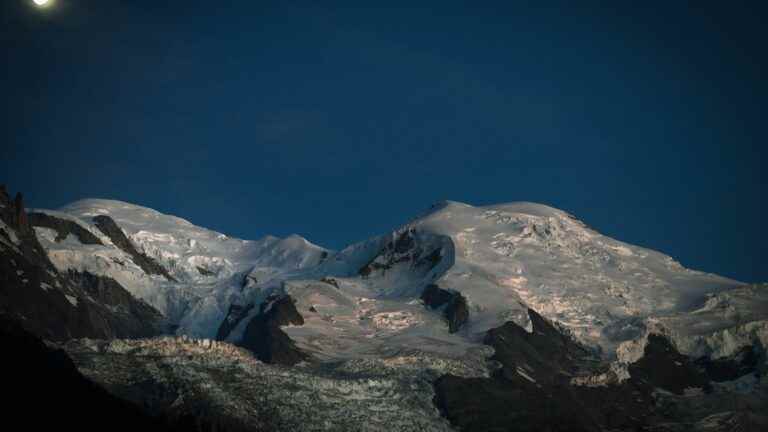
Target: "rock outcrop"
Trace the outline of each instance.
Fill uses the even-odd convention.
[[[492,359],[497,361],[503,365],[501,373],[508,378],[512,376],[521,375],[520,371],[533,378],[538,382],[548,382],[553,383],[560,376],[573,375],[591,355],[590,351],[577,343],[532,309],[528,309],[528,314],[531,324],[531,332],[512,322],[508,322],[500,327],[491,329],[486,334],[484,343],[494,348],[495,353]]]
[[[588,349],[577,343],[566,333],[529,308],[530,328],[524,328],[510,321],[487,332],[484,343],[494,348],[493,360],[499,365],[490,378],[466,378],[445,374],[435,382],[435,405],[460,430],[518,430],[581,431],[626,430],[678,431],[687,430],[760,430],[766,418],[753,416],[752,406],[761,404],[760,400],[725,394],[713,394],[712,380],[724,381],[736,379],[750,373],[760,374],[756,369],[762,356],[748,348],[731,358],[693,362],[689,357],[680,353],[668,336],[651,332],[642,339],[642,353],[621,372],[614,369],[614,363],[608,371],[598,375],[593,374],[608,367]],[[713,416],[711,404],[723,403],[724,412]],[[714,423],[722,426],[709,429]],[[590,376],[601,379],[586,379]]]
[[[715,359],[708,357],[704,357],[696,360],[695,363],[698,368],[702,369],[711,380],[717,382],[731,381],[753,373],[765,373],[766,370],[760,371],[761,367],[766,368],[768,364],[766,361],[766,353],[754,346],[745,346],[732,356]]]
[[[107,337],[108,335],[98,322],[92,320],[87,303],[78,301],[78,291],[53,266],[31,229],[24,225],[27,219],[24,215],[23,203],[22,199],[10,200],[4,191],[0,196],[0,252],[0,312],[23,323],[25,328],[41,337],[60,341],[72,337]]]
[[[575,386],[570,384],[571,377],[595,367],[595,360],[590,351],[576,342],[534,311],[529,309],[530,331],[512,322],[488,331],[484,341],[496,351],[492,359],[500,365],[490,378],[464,378],[451,375],[442,376],[435,383],[435,403],[444,415],[460,430],[583,431],[598,431],[606,429],[634,430],[643,424],[652,407],[651,388],[640,383],[626,382],[611,386]]]
[[[683,395],[686,389],[698,389],[709,390],[710,386],[709,378],[693,364],[688,357],[680,354],[667,337],[656,334],[650,334],[647,338],[643,356],[636,362],[629,365],[629,372],[632,378],[656,388],[660,388],[679,395]]]
[[[226,316],[217,331],[216,340],[225,340],[239,323],[247,316],[249,312],[253,309],[254,305],[250,303],[243,305],[236,304],[232,303],[229,308]]]
[[[10,201],[6,192],[0,194],[0,278],[0,312],[22,323],[24,328],[42,338],[59,341],[75,338],[126,338],[151,336],[161,333],[161,316],[156,310],[135,299],[115,281],[98,281],[92,277],[73,274],[62,274],[53,266],[30,225],[20,198]]]
[[[199,274],[203,276],[214,276],[217,274],[214,272],[209,270],[205,267],[201,266],[196,266],[196,268]]]
[[[552,326],[542,320],[534,323],[534,331],[530,333],[515,323],[509,322],[487,333],[485,343],[493,347],[496,353],[493,358],[501,365],[491,378],[465,378],[449,375],[439,378],[435,384],[435,403],[444,415],[460,430],[472,431],[476,430],[567,431],[596,431],[600,429],[595,420],[582,410],[565,384],[567,371],[575,369],[582,356],[588,355],[577,344],[570,342]],[[554,359],[548,358],[553,353],[558,356]]]
[[[21,192],[17,192],[14,201],[13,206],[14,210],[13,217],[13,222],[16,227],[19,231],[23,233],[27,233],[31,231],[28,218],[25,209],[23,200],[23,196]]]
[[[170,281],[177,281],[168,272],[165,268],[152,258],[143,253],[138,251],[135,246],[127,237],[123,231],[111,217],[106,215],[100,215],[93,218],[96,227],[103,233],[119,248],[131,256],[134,263],[140,267],[146,273],[150,275],[159,275],[164,277]]]
[[[69,235],[73,235],[83,244],[104,245],[94,234],[87,230],[77,223],[73,221],[59,218],[45,213],[38,213],[34,212],[29,214],[29,221],[32,226],[37,227],[42,227],[55,230],[57,234],[55,239],[56,243],[65,240]]]
[[[422,273],[426,273],[433,269],[440,261],[442,257],[441,248],[436,245],[427,249],[421,245],[422,242],[418,241],[418,232],[413,228],[407,228],[401,232],[393,234],[393,236],[372,259],[358,270],[358,274],[364,278],[369,277],[375,273],[379,273],[383,274],[394,267],[399,264],[406,264],[417,269]]]
[[[107,308],[111,312],[102,316],[102,321],[108,325],[110,334],[118,338],[142,338],[156,336],[166,332],[165,319],[157,310],[142,300],[135,298],[116,281],[108,277],[94,275],[87,272],[77,272],[69,270],[68,275],[70,280],[98,304]]]
[[[442,289],[436,284],[429,284],[422,293],[421,298],[427,308],[437,310],[441,310],[448,323],[450,333],[456,333],[469,319],[469,310],[466,298],[457,292]]]
[[[253,317],[246,328],[240,345],[252,351],[259,360],[269,363],[287,365],[293,365],[309,358],[307,354],[298,349],[290,338],[280,327],[287,325],[304,325],[304,319],[296,309],[294,299],[288,295],[275,295],[270,297],[261,305],[259,314]]]
[[[322,277],[320,280],[320,281],[333,286],[338,289],[339,287],[339,283],[337,279],[332,277]]]

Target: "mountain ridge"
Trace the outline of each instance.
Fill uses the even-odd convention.
[[[563,323],[581,337],[590,339],[580,328],[594,329],[596,324],[617,313],[629,316],[674,309],[690,309],[708,294],[743,285],[739,282],[706,273],[686,269],[667,255],[605,237],[568,213],[547,205],[525,201],[476,206],[456,201],[442,201],[390,233],[354,243],[338,251],[325,249],[296,234],[283,238],[266,236],[258,240],[242,240],[195,225],[187,220],[123,201],[88,198],[61,207],[56,213],[70,215],[88,228],[88,218],[110,215],[142,251],[168,268],[171,274],[198,290],[205,289],[217,298],[214,305],[201,297],[196,314],[209,316],[212,321],[200,335],[212,336],[232,304],[250,305],[279,288],[283,280],[327,277],[353,277],[368,263],[378,266],[380,275],[367,276],[366,285],[375,295],[404,295],[417,298],[429,283],[442,281],[441,287],[463,293],[476,308],[486,309],[471,315],[487,322],[475,330],[480,333],[504,321],[491,316],[499,305],[522,317],[519,323],[525,325],[525,314],[515,304],[526,304]],[[615,303],[599,317],[591,319],[590,305],[580,305],[578,296],[598,294],[591,285],[603,287],[599,294]],[[139,278],[145,286],[131,289],[138,295],[163,310],[163,304],[143,278]],[[239,274],[248,274],[258,282],[252,293],[234,288]],[[436,268],[415,279],[412,266],[427,259],[434,260]],[[392,256],[377,264],[376,258],[389,241],[393,245]],[[410,230],[417,236],[405,245],[402,234]],[[130,290],[133,279],[125,277],[121,280]],[[593,344],[603,338],[603,334],[592,334]],[[602,346],[611,352],[617,343]],[[170,292],[177,291],[168,284],[161,284]],[[620,319],[615,326],[628,324]],[[634,331],[640,335],[643,324]]]

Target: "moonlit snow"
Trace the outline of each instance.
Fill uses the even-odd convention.
[[[135,295],[159,309],[178,328],[177,334],[213,339],[231,304],[259,304],[270,292],[290,293],[307,323],[284,329],[301,347],[319,358],[363,358],[401,352],[433,352],[442,356],[461,357],[479,347],[484,332],[510,320],[530,329],[526,306],[568,329],[579,340],[602,351],[605,358],[614,358],[620,344],[642,338],[648,332],[649,320],[668,329],[685,352],[732,352],[733,346],[766,336],[764,328],[750,322],[763,320],[761,313],[735,317],[724,305],[738,300],[743,283],[685,268],[668,256],[603,236],[565,212],[539,204],[517,203],[478,207],[456,202],[443,202],[393,232],[352,245],[340,251],[327,250],[295,235],[283,239],[269,236],[253,241],[238,239],[193,225],[188,221],[139,206],[117,201],[86,199],[49,213],[75,221],[101,239],[105,246],[82,245],[73,235],[58,244],[47,228],[35,228],[53,262],[60,270],[75,269],[113,277]],[[457,334],[449,334],[439,314],[424,308],[418,298],[426,285],[431,283],[462,293],[470,303],[470,323]],[[357,272],[368,263],[385,260],[377,254],[387,242],[394,241],[405,232],[412,232],[420,254],[431,252],[440,260],[433,269],[424,270],[409,262],[394,263],[390,268],[363,277]],[[171,282],[158,276],[148,276],[92,224],[93,216],[110,215],[140,250],[159,261],[178,282]],[[247,318],[227,338],[235,342],[242,334]],[[691,315],[707,323],[690,326]],[[322,281],[332,276],[334,284]]]

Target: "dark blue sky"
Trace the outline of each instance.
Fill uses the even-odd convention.
[[[30,206],[54,208],[83,197],[113,198],[142,204],[242,238],[298,233],[323,246],[335,248],[392,229],[439,200],[452,199],[477,205],[522,200],[541,202],[569,211],[606,235],[669,253],[686,265],[747,281],[768,281],[766,211],[766,48],[768,15],[762,2],[685,7],[683,2],[644,2],[618,7],[612,2],[511,2],[468,7],[468,2],[425,2],[423,7],[360,6],[364,1],[320,7],[288,1],[59,0],[49,11],[34,10],[28,0],[2,0],[0,7],[0,108],[2,112],[0,182],[25,193]]]

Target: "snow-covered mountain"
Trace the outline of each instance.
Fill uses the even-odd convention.
[[[447,240],[449,246],[442,249],[449,262],[434,279],[442,288],[457,291],[467,298],[472,312],[468,325],[468,333],[478,335],[511,319],[524,327],[528,316],[519,311],[529,308],[566,327],[582,342],[604,348],[607,355],[611,355],[617,344],[640,335],[645,329],[644,320],[650,317],[689,312],[702,306],[710,296],[744,285],[736,281],[684,268],[672,258],[661,253],[624,243],[601,235],[567,213],[547,206],[530,203],[516,203],[479,207],[447,201],[437,206],[399,231],[411,230]]]
[[[507,424],[502,404],[526,407],[518,414],[537,424],[548,420],[538,401],[555,399],[565,404],[584,403],[583,413],[560,411],[555,415],[583,423],[585,430],[599,430],[614,421],[619,430],[658,421],[656,407],[662,401],[683,408],[688,389],[703,389],[702,403],[716,406],[737,388],[759,407],[768,402],[768,392],[764,377],[768,339],[768,289],[685,268],[668,255],[605,237],[566,212],[535,203],[512,203],[479,207],[445,201],[392,231],[333,252],[296,235],[243,241],[143,207],[118,201],[86,199],[55,210],[33,210],[29,217],[37,238],[58,272],[91,275],[112,280],[160,312],[175,335],[193,340],[125,343],[140,351],[184,353],[200,339],[216,339],[245,347],[263,362],[296,366],[301,388],[317,390],[327,398],[363,397],[361,409],[377,411],[376,384],[359,396],[346,396],[346,380],[382,379],[395,389],[417,388],[421,414],[410,416],[404,430],[419,424],[438,430],[455,427],[471,430]],[[90,377],[108,387],[123,388],[111,363],[116,344],[92,346],[87,343],[70,344],[68,349]],[[203,343],[206,348],[218,347],[206,364],[178,366],[178,380],[195,380],[190,371],[226,363],[230,345]],[[621,412],[632,406],[646,414],[610,420],[597,407],[609,398]],[[690,426],[713,412],[684,409]],[[286,413],[288,417],[317,408],[277,398],[299,411]],[[262,380],[266,368],[247,366],[249,379]],[[477,388],[499,397],[466,399]],[[422,403],[433,398],[442,412],[431,412]],[[138,369],[132,380],[156,380]],[[530,397],[522,402],[514,392],[523,389]],[[488,417],[475,418],[475,410],[488,411]],[[245,423],[261,421],[239,413]],[[386,397],[403,398],[398,389]],[[330,396],[317,388],[334,388]],[[92,356],[107,354],[103,363]],[[136,349],[120,352],[131,357]],[[630,401],[624,394],[640,395]],[[565,382],[571,390],[561,393]]]
[[[137,297],[154,306],[179,328],[180,333],[196,337],[213,338],[231,303],[240,300],[247,273],[257,273],[266,278],[279,278],[319,264],[329,252],[298,236],[290,236],[284,239],[269,236],[255,241],[242,240],[196,226],[181,218],[163,214],[148,208],[111,200],[88,199],[75,202],[57,211],[45,210],[32,210],[33,214],[38,213],[73,222],[101,240],[101,244],[85,244],[73,234],[61,240],[53,229],[35,225],[35,230],[53,263],[60,270],[72,269],[112,277]],[[168,271],[170,278],[148,273],[135,262],[130,254],[116,245],[97,225],[97,217],[110,217],[140,253],[150,258]]]
[[[339,325],[351,324],[341,339],[354,335],[353,344],[359,349],[361,341],[389,332],[406,339],[435,336],[443,328],[434,324],[441,317],[417,303],[427,284],[436,284],[442,289],[460,293],[468,302],[469,318],[464,329],[456,335],[443,335],[454,341],[478,343],[486,331],[510,320],[527,327],[527,307],[568,328],[581,342],[601,348],[610,357],[620,343],[642,336],[648,319],[699,310],[713,296],[743,285],[739,282],[685,268],[668,256],[603,236],[565,212],[539,204],[517,203],[480,207],[454,202],[436,204],[424,215],[386,235],[349,246],[338,253],[324,249],[296,235],[281,239],[269,236],[255,241],[236,239],[147,208],[116,201],[88,199],[73,203],[57,211],[35,210],[59,218],[71,220],[102,240],[103,245],[83,244],[74,236],[57,241],[51,228],[34,228],[55,265],[61,270],[74,269],[112,277],[138,297],[150,303],[180,327],[177,333],[212,339],[232,304],[260,303],[270,293],[283,290],[299,302],[300,307],[316,309],[318,317],[296,332],[295,339],[325,337],[339,341]],[[94,217],[110,216],[139,250],[167,269],[174,280],[146,273],[95,226]],[[323,345],[320,349],[328,355],[340,354]],[[319,281],[331,276],[335,285]],[[721,329],[713,315],[711,327]],[[677,326],[681,333],[690,326]],[[315,325],[318,335],[309,334]]]

